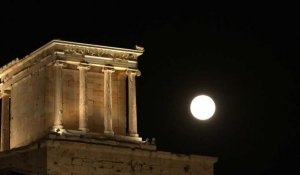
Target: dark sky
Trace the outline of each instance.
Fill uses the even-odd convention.
[[[139,67],[143,75],[137,79],[138,125],[140,135],[144,138],[156,137],[159,150],[188,154],[196,154],[216,156],[220,159],[215,166],[215,175],[291,174],[295,171],[300,173],[298,162],[300,158],[298,139],[299,129],[299,100],[299,83],[298,78],[299,72],[297,60],[299,56],[299,11],[294,4],[216,4],[212,5],[196,4],[161,4],[138,2],[129,5],[124,3],[107,4],[83,1],[77,4],[72,1],[63,4],[59,1],[26,3],[13,1],[0,1],[0,52],[1,66],[17,56],[21,58],[53,39],[58,39],[119,47],[133,48],[135,44],[145,47],[145,53],[139,60]],[[189,105],[193,97],[200,94],[210,95],[216,102],[217,110],[213,118],[205,122],[194,119],[189,112]]]

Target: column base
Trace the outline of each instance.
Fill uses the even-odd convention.
[[[62,128],[59,128],[55,126],[50,130],[53,132],[55,132],[61,134],[65,132],[66,132],[66,130]]]
[[[132,137],[139,137],[139,134],[135,133],[129,133],[129,136]]]
[[[51,128],[56,129],[63,129],[64,128],[63,125],[55,125]]]
[[[85,128],[79,128],[80,131],[85,132],[89,132],[89,129]]]
[[[112,131],[104,131],[104,134],[114,135],[114,132]]]

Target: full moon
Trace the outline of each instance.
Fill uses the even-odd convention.
[[[215,111],[215,104],[213,100],[209,96],[203,95],[202,95],[195,97],[192,101],[190,107],[191,112],[194,117],[200,120],[206,120],[212,117]]]

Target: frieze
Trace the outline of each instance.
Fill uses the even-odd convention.
[[[137,60],[137,58],[138,56],[131,53],[122,52],[118,51],[114,51],[106,49],[98,48],[88,48],[79,46],[71,45],[65,45],[65,47],[63,50],[64,54],[75,55],[85,56],[85,55],[101,57],[111,58],[114,60],[112,61],[123,62],[128,62],[128,60]]]

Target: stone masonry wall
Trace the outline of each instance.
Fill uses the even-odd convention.
[[[41,142],[32,144],[27,146],[0,153],[0,174],[4,172],[11,171],[17,172],[28,175],[213,175],[214,162],[216,162],[216,158],[204,156],[175,154],[159,151],[117,146],[115,142],[111,142],[116,145],[101,145],[93,143],[85,143],[76,141],[58,140],[41,140]]]
[[[2,174],[4,170],[5,171],[11,171],[28,175],[46,175],[46,158],[47,160],[46,151],[46,147],[38,144],[35,144],[30,146],[24,147],[20,149],[16,149],[6,152],[1,152],[0,155],[0,174]]]
[[[42,137],[47,133],[48,129],[48,120],[45,111],[45,100],[46,78],[46,74],[45,67],[39,70],[17,82],[12,85],[11,94],[11,108],[10,131],[10,148],[16,148],[22,146],[27,145],[38,139]]]
[[[48,146],[47,153],[48,157],[47,162],[47,173],[50,175],[115,175],[189,175],[213,175],[213,165],[216,159],[209,157],[180,155],[172,154],[168,152],[154,151],[135,149],[112,146],[99,145],[82,143],[65,141],[48,141]]]

